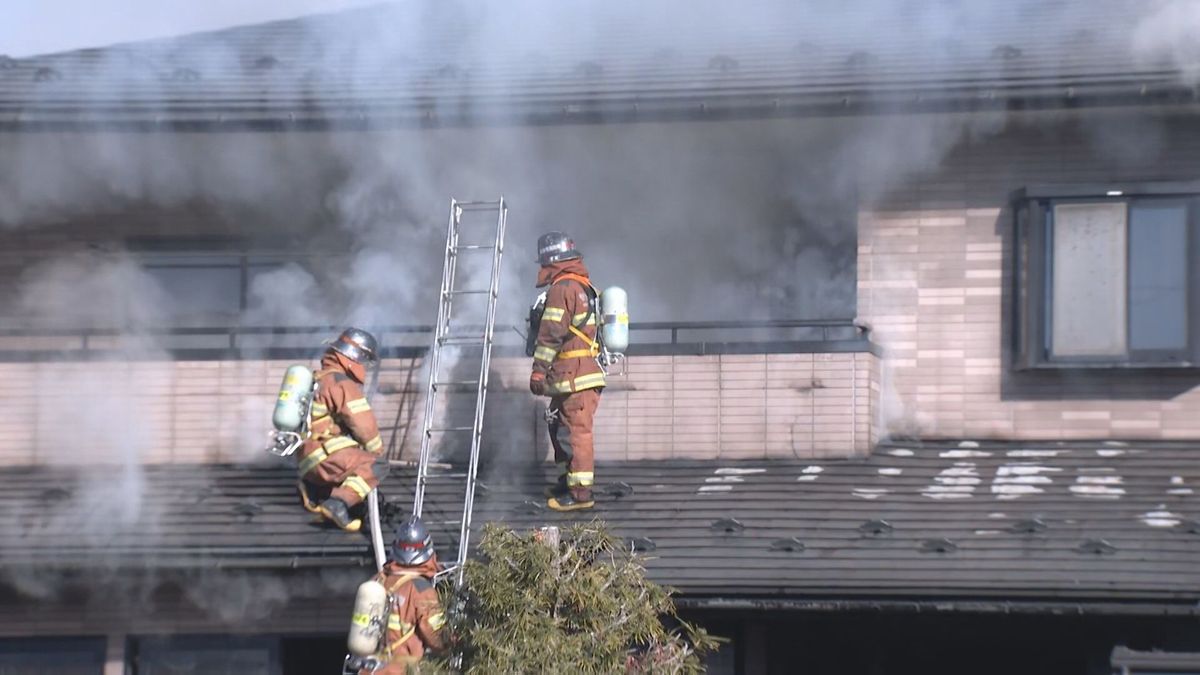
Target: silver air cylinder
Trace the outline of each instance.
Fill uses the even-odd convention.
[[[352,656],[367,657],[376,653],[387,623],[388,595],[383,585],[376,581],[370,580],[360,585],[356,594],[350,630],[347,642],[348,651]]]
[[[604,290],[600,296],[602,330],[605,347],[611,351],[619,353],[624,352],[629,346],[629,325],[628,300],[626,291],[620,287],[613,286]]]
[[[272,421],[277,431],[297,433],[301,431],[305,422],[306,408],[306,399],[312,391],[313,381],[313,372],[305,366],[297,364],[288,368],[285,375],[274,410]]]

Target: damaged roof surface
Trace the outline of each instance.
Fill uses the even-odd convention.
[[[807,111],[883,110],[1005,107],[1011,101],[1104,102],[1194,101],[1196,53],[1173,25],[1165,3],[1142,0],[1110,0],[992,3],[952,8],[944,3],[778,3],[774,10],[754,12],[726,3],[703,1],[634,12],[601,3],[578,16],[497,14],[484,3],[397,3],[173,38],[25,58],[0,57],[0,125],[11,128],[74,123],[215,125],[395,122],[425,124],[475,122],[492,117],[538,122],[602,119],[653,119],[663,116],[784,115]]]
[[[956,444],[884,445],[866,460],[734,462],[689,460],[607,463],[597,466],[597,508],[592,512],[561,514],[547,511],[540,495],[553,470],[550,466],[484,468],[474,524],[499,520],[521,529],[601,518],[647,557],[651,576],[691,597],[889,600],[955,602],[1068,602],[1193,610],[1200,597],[1200,454],[1188,444]],[[281,468],[163,466],[146,468],[139,503],[122,494],[128,518],[120,522],[121,509],[95,509],[97,494],[59,470],[44,468],[3,471],[8,490],[0,494],[0,565],[73,565],[98,559],[114,565],[264,567],[372,564],[365,538],[318,526],[298,507],[292,472]],[[462,479],[433,476],[428,488],[425,515],[443,561],[455,557]],[[411,469],[385,482],[386,511],[395,517],[410,505]]]

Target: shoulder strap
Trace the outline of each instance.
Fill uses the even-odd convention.
[[[405,573],[400,575],[396,582],[393,583],[387,590],[389,594],[393,594],[397,592],[402,585],[417,578],[421,578],[421,575],[413,573]]]

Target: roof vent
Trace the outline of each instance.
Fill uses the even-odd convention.
[[[1039,518],[1035,518],[1022,520],[1016,522],[1009,528],[1009,532],[1016,534],[1035,534],[1043,532],[1048,528],[1047,524]]]
[[[997,59],[1006,60],[1012,60],[1021,57],[1023,54],[1022,50],[1011,45],[1005,44],[994,48],[992,52],[992,57]]]
[[[935,553],[944,554],[953,553],[958,550],[958,546],[951,540],[945,538],[926,539],[921,543],[920,550],[923,553]]]
[[[542,513],[545,509],[543,502],[528,500],[526,500],[512,507],[512,513],[515,515],[520,515],[525,514],[530,515]]]
[[[461,78],[463,74],[462,68],[454,64],[444,64],[435,69],[434,73],[438,78],[456,80]]]
[[[709,527],[715,531],[727,534],[739,533],[745,530],[745,525],[736,519],[732,518],[724,518],[714,521]]]
[[[769,548],[773,551],[786,552],[802,552],[806,549],[804,543],[795,537],[774,540]]]
[[[270,70],[280,65],[280,61],[272,55],[263,55],[254,60],[251,65],[254,70]]]
[[[60,487],[52,487],[43,493],[43,498],[48,501],[53,502],[64,501],[70,498],[72,494],[70,490]]]
[[[57,81],[62,79],[62,73],[56,69],[48,66],[42,66],[35,71],[33,77],[35,82],[42,82]]]
[[[1194,520],[1182,520],[1174,529],[1177,531],[1184,534],[1200,535],[1200,521]]]
[[[879,57],[865,50],[860,50],[854,52],[847,57],[846,61],[846,65],[853,67],[861,67],[874,65],[879,62]]]
[[[736,71],[739,66],[739,62],[735,59],[727,55],[719,54],[710,59],[707,67],[711,70],[717,70],[726,73]]]
[[[601,493],[619,499],[626,497],[633,494],[634,490],[632,486],[625,482],[608,483],[598,491]]]
[[[1077,549],[1081,553],[1097,555],[1110,555],[1116,552],[1117,548],[1105,540],[1101,539],[1090,539],[1083,542]]]
[[[247,522],[264,510],[262,506],[256,499],[250,499],[234,504],[233,511],[244,518]]]
[[[627,545],[635,552],[646,553],[655,551],[657,547],[656,543],[652,539],[645,537],[637,537],[626,540]]]
[[[600,77],[603,73],[604,67],[600,64],[593,61],[582,61],[575,66],[574,70],[575,74],[588,79],[592,79]]]
[[[890,533],[894,530],[893,526],[885,520],[873,519],[865,522],[858,528],[861,533],[868,536],[878,536]]]
[[[168,81],[185,82],[193,82],[201,79],[200,73],[192,68],[180,67],[174,69],[167,77]]]

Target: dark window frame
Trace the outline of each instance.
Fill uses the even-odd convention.
[[[170,654],[172,650],[209,652],[218,654],[230,648],[241,648],[262,649],[266,652],[269,672],[275,675],[282,675],[282,653],[281,637],[274,635],[235,635],[231,634],[205,635],[188,634],[168,635],[141,634],[130,637],[130,654],[127,654],[127,661],[132,660],[140,665],[139,670],[149,669],[142,659],[149,660],[159,652]]]
[[[1200,369],[1200,181],[1101,185],[1060,185],[1027,187],[1013,194],[1012,315],[1012,365],[1015,370],[1114,368],[1149,369]],[[1130,290],[1132,262],[1129,233],[1131,226],[1130,211],[1138,203],[1182,203],[1189,206],[1186,227],[1186,270],[1187,344],[1183,350],[1135,350],[1129,343],[1124,356],[1054,356],[1051,352],[1052,340],[1053,210],[1056,205],[1076,203],[1124,203],[1126,210],[1126,337],[1131,333]]]

